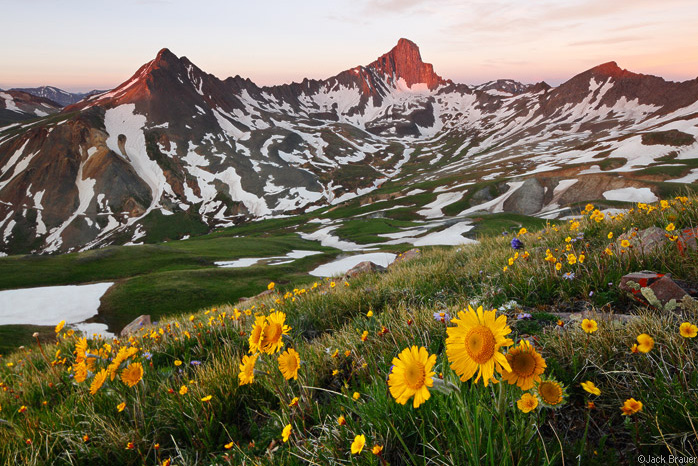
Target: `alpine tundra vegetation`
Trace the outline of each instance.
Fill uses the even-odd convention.
[[[688,459],[696,456],[698,395],[698,304],[694,298],[697,268],[698,199],[692,194],[650,204],[640,202],[624,213],[604,213],[589,203],[577,217],[536,228],[520,228],[505,235],[481,236],[478,244],[411,250],[383,272],[367,272],[346,278],[301,279],[293,283],[270,282],[261,296],[235,305],[224,304],[189,314],[170,316],[121,338],[86,338],[60,322],[49,343],[40,339],[2,357],[0,369],[0,453],[5,464],[397,464],[632,464],[640,454]],[[625,280],[629,271],[653,270],[688,288],[681,300],[665,301],[660,289]],[[653,228],[662,230],[661,240],[647,245],[645,232]]]

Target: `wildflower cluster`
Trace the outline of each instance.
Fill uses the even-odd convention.
[[[522,340],[507,352],[502,352],[503,348],[511,347],[515,342],[506,336],[511,332],[506,315],[496,315],[497,310],[483,310],[482,305],[476,310],[469,306],[466,310],[458,312],[458,317],[451,320],[456,325],[447,328],[446,355],[451,368],[463,383],[475,377],[475,384],[482,380],[483,386],[498,382],[494,374],[500,374],[501,380],[517,386],[525,392],[516,404],[522,411],[529,412],[537,407],[539,400],[546,406],[554,408],[563,404],[566,396],[564,386],[553,379],[541,377],[547,366],[545,361],[528,340]],[[393,365],[388,381],[390,391],[397,403],[404,404],[414,396],[413,407],[417,408],[431,397],[429,390],[437,383],[440,389],[444,391],[444,381],[434,378],[433,368],[438,355],[429,355],[426,349],[414,346],[404,350],[392,361]]]
[[[74,381],[80,384],[90,380],[89,393],[94,396],[108,380],[114,381],[118,373],[123,384],[131,388],[135,386],[142,380],[144,372],[143,366],[138,356],[139,350],[134,341],[127,345],[117,347],[118,341],[113,345],[104,342],[100,348],[90,349],[88,340],[83,337],[75,338],[74,352],[75,356],[74,363],[68,369],[72,374]]]

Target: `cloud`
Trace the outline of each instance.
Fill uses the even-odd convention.
[[[597,39],[581,41],[572,42],[567,45],[570,46],[579,46],[596,45],[601,44],[606,45],[645,40],[647,39],[647,37],[639,36],[621,36],[619,37],[609,37]]]
[[[352,15],[331,14],[323,16],[326,20],[342,24],[349,23],[349,24],[360,25],[364,26],[369,24],[369,21],[363,17],[356,16]]]
[[[426,0],[368,0],[364,6],[364,10],[371,13],[382,12],[392,12],[403,13],[408,11],[415,7],[423,5],[427,7],[430,3],[434,3]]]
[[[665,11],[670,5],[679,6],[685,6],[689,11],[696,7],[694,0],[664,0],[660,3],[655,0],[614,0],[612,3],[607,0],[583,0],[585,1],[570,5],[553,4],[550,8],[545,9],[545,13],[541,17],[542,20],[562,20],[573,19],[577,20],[609,17],[621,13],[627,17],[636,17],[653,12],[658,12]]]

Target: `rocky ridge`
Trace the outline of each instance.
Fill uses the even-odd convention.
[[[588,200],[651,201],[658,197],[661,181],[690,184],[698,179],[693,163],[698,157],[698,79],[679,83],[625,71],[612,62],[595,67],[554,88],[544,83],[528,85],[505,79],[472,87],[443,79],[424,61],[414,42],[402,38],[394,48],[368,65],[355,67],[326,79],[263,88],[239,76],[221,80],[165,48],[116,89],[87,97],[50,117],[0,129],[0,253],[70,251],[107,245],[175,238],[257,218],[298,213],[347,201],[385,186],[404,198],[414,183],[434,183],[431,207],[421,210],[428,220],[450,204],[463,205],[457,214],[510,211],[551,218],[565,213],[567,206]],[[152,236],[166,224],[167,236]]]

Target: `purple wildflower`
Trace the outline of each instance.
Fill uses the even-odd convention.
[[[515,250],[517,250],[524,249],[524,245],[522,241],[521,241],[516,237],[511,240],[511,247]]]
[[[434,319],[437,321],[447,324],[449,323],[451,318],[449,314],[448,313],[444,311],[439,311],[441,312],[434,312],[433,315]]]

